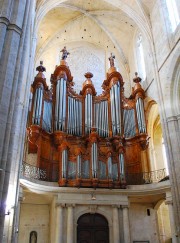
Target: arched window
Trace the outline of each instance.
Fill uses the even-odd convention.
[[[177,12],[176,0],[166,0],[166,4],[167,6],[169,19],[171,24],[172,30],[174,32],[180,21],[178,11]]]
[[[144,54],[142,42],[142,35],[140,34],[138,34],[136,44],[136,52],[137,64],[139,76],[143,79],[142,80],[143,82],[146,78],[146,71],[145,67]]]

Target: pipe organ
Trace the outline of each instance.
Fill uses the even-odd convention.
[[[32,87],[33,98],[28,127],[29,153],[37,153],[37,166],[46,171],[48,181],[57,181],[60,186],[94,187],[115,188],[125,188],[128,183],[127,176],[130,173],[142,173],[141,151],[146,149],[148,145],[148,136],[146,132],[146,124],[143,100],[144,100],[145,94],[140,84],[141,79],[136,75],[134,80],[135,85],[129,98],[124,97],[123,80],[121,74],[116,69],[112,63],[108,71],[106,80],[102,83],[103,93],[97,96],[92,80],[93,74],[89,72],[84,75],[86,79],[79,94],[76,93],[73,88],[73,79],[65,58],[62,58],[60,65],[55,70],[51,77],[52,86],[49,90],[43,73],[45,69],[41,64],[37,69],[38,73],[34,80]]]

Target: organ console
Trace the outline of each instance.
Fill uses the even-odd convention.
[[[37,153],[37,167],[46,170],[48,181],[58,181],[59,186],[63,186],[117,188],[126,188],[127,183],[127,175],[134,173],[142,173],[141,151],[146,149],[148,145],[148,136],[146,132],[146,124],[143,101],[145,93],[140,84],[141,79],[137,75],[134,79],[135,85],[129,98],[124,97],[123,79],[121,74],[115,69],[112,54],[109,59],[111,64],[107,74],[107,77],[102,86],[103,91],[101,95],[96,95],[96,91],[92,82],[93,74],[89,72],[84,75],[86,79],[79,94],[74,91],[73,86],[74,85],[70,70],[66,61],[67,56],[63,53],[61,63],[55,70],[51,77],[51,82],[52,86],[49,90],[43,73],[45,70],[42,61],[37,69],[38,73],[34,80],[32,87],[33,99],[28,128],[27,127],[29,143],[28,153]]]

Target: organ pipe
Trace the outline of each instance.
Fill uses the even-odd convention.
[[[92,160],[91,158],[92,162],[92,176],[93,178],[97,178],[97,168],[98,170],[97,165],[98,167],[97,158],[98,160],[97,155],[97,145],[98,144],[94,143],[93,142],[91,152]]]
[[[42,108],[43,93],[43,89],[41,85],[40,87],[37,88],[35,92],[34,100],[33,113],[32,119],[32,123],[36,125],[40,125],[41,118]]]
[[[81,159],[81,155],[78,155],[77,158],[77,177],[80,178],[81,178],[81,162],[82,164]]]
[[[65,131],[66,112],[66,79],[65,81],[62,77],[60,80],[58,80],[56,88],[56,95],[55,112],[55,130],[64,131]]]
[[[65,178],[66,180],[67,174],[67,150],[63,150],[62,153],[62,178]]]
[[[119,155],[119,166],[120,172],[119,170],[120,174],[120,177],[123,178],[124,178],[125,174],[124,161],[124,156],[121,152]]]
[[[138,98],[136,102],[137,119],[138,121],[138,128],[140,133],[146,133],[145,117],[144,112],[143,100],[140,98]]]
[[[108,157],[108,178],[111,179],[112,179],[112,158],[110,157]]]

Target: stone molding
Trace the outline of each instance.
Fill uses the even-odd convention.
[[[7,26],[8,26],[10,22],[9,19],[8,19],[5,17],[0,17],[0,23],[2,23],[6,25]]]
[[[167,123],[174,121],[176,121],[180,119],[180,115],[176,115],[178,116],[173,116],[167,117],[167,120],[166,118]]]
[[[12,30],[16,32],[20,35],[22,34],[22,29],[18,26],[15,24],[9,24],[8,26],[8,30]]]

